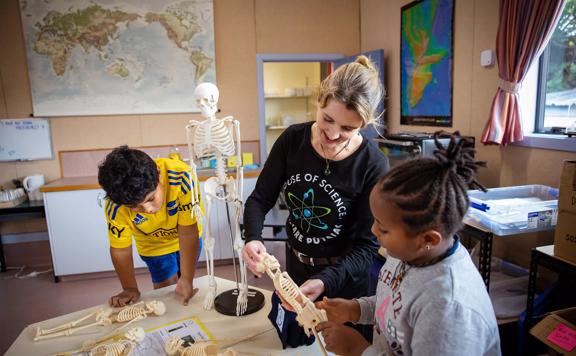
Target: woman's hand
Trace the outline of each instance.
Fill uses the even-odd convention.
[[[315,301],[325,290],[324,282],[319,279],[311,279],[306,281],[300,286],[300,290],[306,297],[312,301]]]
[[[320,295],[324,292],[324,283],[319,279],[311,279],[313,280],[308,280],[301,285],[299,289],[308,299],[313,302]],[[284,309],[288,311],[295,312],[294,308],[286,301],[278,291],[274,293],[276,293],[281,301],[281,304]],[[296,301],[302,305],[303,301],[298,297]]]
[[[243,258],[247,265],[250,271],[257,277],[262,277],[263,273],[256,270],[257,265],[261,259],[261,254],[266,253],[266,247],[262,242],[257,240],[253,240],[245,244],[242,252]]]
[[[340,355],[361,355],[365,349],[369,347],[370,343],[357,331],[350,327],[329,321],[317,324],[316,331],[321,332],[328,351]]]
[[[316,302],[315,304],[317,308],[325,310],[329,321],[334,322],[339,324],[343,324],[347,322],[357,322],[360,317],[360,307],[359,303],[355,299],[351,300],[340,298],[330,298],[324,297],[322,301]]]

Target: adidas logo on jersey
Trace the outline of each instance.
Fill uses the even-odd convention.
[[[141,224],[148,220],[149,219],[139,214],[137,214],[135,218],[133,220],[134,224],[137,225]]]

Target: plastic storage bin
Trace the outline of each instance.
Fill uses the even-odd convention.
[[[467,191],[470,199],[470,207],[463,222],[475,222],[485,227],[495,234],[501,236],[552,229],[556,225],[558,209],[558,189],[542,185],[526,185],[489,189],[486,193],[479,190]]]

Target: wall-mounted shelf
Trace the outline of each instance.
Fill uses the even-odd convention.
[[[267,126],[266,129],[269,130],[283,130],[287,129],[287,126],[279,126],[276,125],[272,126]]]
[[[310,98],[310,95],[300,96],[295,96],[297,95],[292,96],[278,95],[270,95],[263,98],[268,99],[285,99],[302,98]]]

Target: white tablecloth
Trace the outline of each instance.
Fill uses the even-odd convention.
[[[152,316],[131,325],[143,327],[145,330],[188,317],[197,317],[217,340],[235,340],[249,335],[260,334],[256,337],[233,346],[240,354],[261,355],[316,355],[321,354],[320,349],[316,343],[310,346],[283,350],[276,332],[267,317],[270,307],[270,291],[259,289],[264,295],[266,300],[264,308],[257,312],[250,315],[239,317],[225,316],[213,310],[205,311],[202,306],[209,279],[205,276],[194,280],[194,284],[199,290],[187,307],[180,305],[174,296],[175,285],[143,293],[141,300],[160,300],[166,304],[167,312],[162,316]],[[27,326],[20,334],[5,354],[17,356],[48,355],[81,347],[83,341],[97,338],[122,324],[118,324],[106,327],[96,326],[71,336],[33,342],[36,327],[49,328],[79,318],[102,306],[93,307]],[[235,287],[235,283],[228,280],[217,278],[218,293]]]

